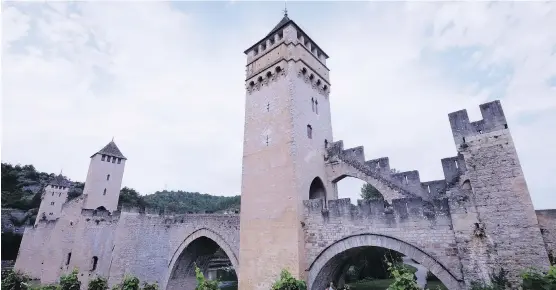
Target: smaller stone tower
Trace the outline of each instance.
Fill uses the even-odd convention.
[[[94,209],[103,208],[109,211],[116,211],[123,177],[126,159],[112,139],[112,141],[99,151],[91,156],[91,160],[89,168],[83,193],[86,197],[83,209]]]
[[[70,182],[67,180],[60,174],[50,181],[46,186],[43,193],[42,200],[40,205],[38,215],[35,224],[41,219],[52,220],[59,218],[61,214],[62,206],[66,201],[70,185]]]

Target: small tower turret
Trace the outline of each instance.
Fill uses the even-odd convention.
[[[62,208],[62,205],[66,202],[68,194],[69,188],[71,186],[71,182],[64,178],[61,173],[59,175],[54,177],[51,181],[49,181],[45,187],[43,192],[42,199],[39,209],[37,218],[35,224],[39,221],[43,219],[50,220],[54,220],[60,217]]]
[[[83,208],[88,209],[94,209],[103,208],[109,211],[114,211],[117,209],[119,196],[124,173],[125,163],[127,159],[121,152],[113,140],[99,151],[92,155],[83,193],[87,197]]]

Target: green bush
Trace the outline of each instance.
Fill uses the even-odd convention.
[[[556,266],[551,266],[548,272],[544,273],[534,269],[529,269],[524,272],[521,276],[522,278],[522,282],[521,286],[523,290],[556,290]]]
[[[97,276],[89,281],[87,290],[107,290],[108,288],[108,284],[107,279],[99,276]]]
[[[388,269],[392,278],[393,278],[393,281],[386,290],[420,290],[415,279],[414,273],[408,268],[402,264],[394,264],[388,261],[387,260]]]
[[[152,284],[150,284],[146,282],[144,282],[143,287],[142,289],[145,290],[158,290],[158,286],[156,282]]]
[[[138,278],[134,276],[127,276],[127,274],[123,281],[121,286],[121,290],[139,290],[140,288],[140,282]]]
[[[2,281],[1,285],[1,289],[4,290],[25,290],[29,289],[28,283],[30,279],[28,276],[20,272],[14,271],[9,271],[9,272]]]
[[[74,269],[70,274],[64,275],[60,277],[60,286],[61,290],[80,290],[81,284],[81,283],[78,279],[78,270]]]
[[[272,286],[272,290],[306,290],[307,288],[305,281],[299,280],[293,277],[288,271],[284,269],[281,272],[279,280],[276,281]]]
[[[197,266],[195,263],[195,271],[197,283],[195,290],[217,290],[219,289],[218,285],[218,281],[216,281],[206,280],[201,270]]]

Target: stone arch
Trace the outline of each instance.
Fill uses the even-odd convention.
[[[391,203],[395,199],[399,199],[408,197],[393,189],[386,183],[378,179],[371,176],[365,174],[357,170],[352,170],[345,163],[341,163],[342,168],[337,168],[340,170],[328,170],[327,173],[330,178],[330,182],[337,188],[337,183],[346,177],[350,177],[355,178],[370,184],[374,187],[381,193],[385,200]]]
[[[310,290],[324,289],[328,282],[329,276],[333,276],[340,266],[343,258],[342,254],[351,249],[371,246],[384,248],[396,251],[403,254],[421,264],[434,274],[448,289],[455,290],[463,289],[463,281],[459,280],[448,268],[424,251],[415,246],[396,238],[384,235],[378,234],[365,233],[365,234],[352,235],[341,239],[330,245],[320,252],[312,262],[307,270],[308,274],[307,283]]]
[[[202,238],[206,238],[213,241],[215,243],[222,249],[229,259],[234,269],[238,274],[239,270],[239,265],[238,258],[236,254],[233,250],[231,246],[225,241],[223,237],[214,231],[210,229],[206,228],[202,228],[193,232],[189,235],[183,241],[172,254],[172,256],[168,264],[168,270],[165,276],[164,280],[163,289],[168,289],[168,285],[179,260],[182,255],[187,248],[193,243],[198,240]]]
[[[326,200],[326,190],[324,184],[320,178],[319,177],[315,177],[311,183],[310,185],[309,192],[309,199],[313,199],[322,198],[325,202]]]

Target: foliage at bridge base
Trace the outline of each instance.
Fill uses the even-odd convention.
[[[284,270],[281,271],[280,278],[273,284],[271,289],[274,290],[306,290],[307,288],[305,281],[299,280],[293,277],[288,271],[284,269]]]

